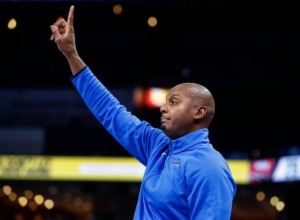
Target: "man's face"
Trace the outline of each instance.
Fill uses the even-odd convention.
[[[172,88],[166,98],[166,103],[162,106],[160,110],[162,114],[161,119],[161,128],[167,136],[171,138],[171,139],[175,139],[187,134],[194,130],[194,116],[196,113],[197,109],[194,103],[193,97],[189,91],[189,85],[176,85],[173,89]]]

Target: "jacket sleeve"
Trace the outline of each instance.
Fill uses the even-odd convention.
[[[161,139],[165,139],[165,136],[161,130],[154,128],[148,123],[144,121],[141,121],[125,109],[127,108],[119,103],[119,102],[106,88],[96,77],[88,67],[87,67],[71,79],[72,82],[88,107],[98,120],[108,131],[129,153],[143,164],[146,165],[149,157],[154,146],[157,146]]]

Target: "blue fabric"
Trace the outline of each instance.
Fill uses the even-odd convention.
[[[129,112],[119,102],[94,75],[89,68],[86,68],[71,80],[89,108],[99,121],[118,142],[134,157],[142,163],[146,167],[134,216],[134,220],[164,220],[183,220],[187,219],[200,220],[229,220],[231,215],[232,207],[232,203],[236,190],[236,185],[226,161],[220,153],[214,149],[209,140],[209,133],[208,129],[202,129],[193,132],[180,138],[173,140],[169,138],[159,129],[153,127],[145,121],[140,120]]]

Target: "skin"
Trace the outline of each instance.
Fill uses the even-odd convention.
[[[183,83],[179,84],[171,89],[166,98],[165,104],[161,107],[160,112],[162,113],[161,120],[161,128],[168,137],[175,139],[202,128],[208,128],[213,118],[215,111],[215,103],[212,95],[208,89],[203,86],[199,84],[193,83]]]
[[[50,39],[51,40],[55,42],[58,48],[63,54],[66,58],[68,62],[71,69],[72,74],[74,75],[82,70],[86,65],[83,60],[79,57],[76,47],[75,40],[75,35],[73,23],[74,19],[74,6],[71,6],[69,12],[67,21],[66,22],[64,18],[59,18],[54,24],[50,26],[50,28],[52,32]]]
[[[214,99],[209,90],[200,84],[192,83],[182,83],[172,88],[166,98],[165,104],[161,107],[160,112],[162,113],[161,120],[161,128],[169,138],[175,139],[202,128],[208,128],[213,118],[215,111],[215,104]],[[50,40],[54,41],[59,49],[66,58],[71,69],[72,74],[74,75],[81,71],[86,65],[79,55],[76,48],[74,27],[73,23],[74,19],[74,6],[71,6],[68,15],[67,22],[63,17],[58,18],[54,24],[50,26],[52,33]]]

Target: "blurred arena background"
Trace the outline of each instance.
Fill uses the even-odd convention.
[[[0,1],[0,64],[1,68],[0,99],[0,220],[126,220],[132,219],[143,169],[102,127],[90,113],[70,82],[71,73],[66,60],[50,39],[50,25],[60,16],[66,17],[71,4],[75,5],[75,28],[77,45],[80,55],[102,81],[123,104],[134,114],[158,127],[160,115],[159,106],[168,89],[178,83],[191,81],[206,85],[212,92],[216,100],[216,116],[211,126],[210,139],[214,145],[228,160],[238,184],[238,189],[233,208],[232,220],[298,220],[300,216],[298,205],[300,194],[300,145],[299,112],[300,82],[299,78],[300,38],[299,16],[300,2],[296,1],[193,1],[149,0],[129,1]]]

